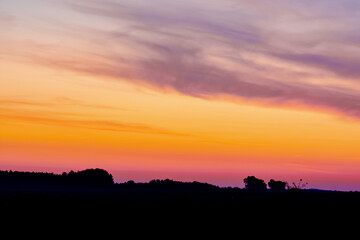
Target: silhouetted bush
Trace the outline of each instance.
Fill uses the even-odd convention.
[[[287,189],[286,188],[287,183],[282,181],[276,181],[272,179],[268,182],[268,185],[272,192],[283,192]]]
[[[257,177],[252,176],[248,176],[248,177],[244,179],[245,186],[246,190],[253,192],[265,192],[266,190],[266,185],[264,181],[264,180],[256,178]]]
[[[135,180],[130,180],[125,183],[125,184],[129,185],[133,185],[137,184],[133,181]]]
[[[176,181],[168,179],[163,180],[155,179],[157,180],[152,180],[149,182],[149,186],[163,189],[180,190],[189,190],[193,191],[198,190],[215,190],[219,189],[218,187],[207,183],[201,183],[196,181],[190,182],[184,182]]]
[[[301,178],[298,183],[293,182],[291,185],[287,183],[286,186],[287,190],[291,192],[299,192],[304,189],[306,189],[307,184],[308,185],[307,181],[305,184]]]

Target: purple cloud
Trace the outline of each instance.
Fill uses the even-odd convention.
[[[335,56],[327,56],[315,54],[297,54],[291,53],[289,54],[285,53],[280,54],[274,54],[275,56],[285,60],[291,61],[305,65],[308,65],[322,68],[329,71],[333,72],[340,76],[350,77],[356,80],[360,80],[360,59],[353,59],[339,58]]]
[[[171,88],[183,94],[199,97],[209,97],[224,94],[273,105],[301,104],[314,108],[325,109],[360,118],[360,88],[358,82],[360,75],[360,47],[358,39],[359,25],[352,24],[360,21],[360,15],[353,14],[360,9],[359,4],[353,0],[337,1],[278,1],[218,0],[185,0],[181,1],[159,0],[149,1],[101,0],[89,0],[85,1],[59,1],[63,7],[71,9],[76,16],[81,16],[82,22],[74,22],[65,19],[52,25],[57,31],[70,33],[67,37],[84,43],[84,49],[71,48],[74,55],[65,55],[56,47],[48,53],[33,48],[33,53],[29,55],[33,61],[50,66],[120,79],[159,88]],[[336,84],[330,85],[327,80],[335,76],[337,80]],[[344,82],[354,84],[352,89],[344,87]],[[317,79],[317,84],[313,83],[308,79]],[[100,22],[105,24],[92,24]]]

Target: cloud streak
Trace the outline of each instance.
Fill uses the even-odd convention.
[[[15,112],[10,113],[0,109],[0,122],[8,122],[14,123],[14,121],[20,122],[24,122],[43,125],[67,127],[88,129],[106,131],[118,132],[127,133],[150,134],[169,136],[186,137],[192,137],[190,135],[171,131],[146,125],[130,123],[124,123],[115,121],[99,120],[83,120],[66,118],[57,118],[49,117],[37,116],[37,114],[27,115],[22,115]]]
[[[24,99],[26,100],[16,99],[0,99],[0,105],[4,107],[5,106],[24,106],[29,105],[27,106],[48,107],[46,108],[53,107],[61,107],[72,106],[79,107],[94,108],[110,110],[120,110],[129,111],[130,109],[121,108],[108,105],[93,104],[89,103],[79,100],[67,97],[58,97],[54,98],[49,101],[36,101],[30,100]]]

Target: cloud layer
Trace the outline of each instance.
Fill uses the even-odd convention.
[[[203,0],[191,0],[176,1],[164,0],[144,1],[108,0],[66,1],[54,1],[77,18],[62,19],[55,15],[49,25],[56,36],[62,35],[67,40],[60,44],[42,44],[35,40],[30,44],[28,53],[19,53],[39,63],[54,67],[117,79],[156,88],[172,89],[186,95],[209,98],[220,95],[227,95],[255,102],[276,105],[304,105],[311,108],[324,109],[354,117],[360,118],[360,26],[360,4],[353,0],[336,1],[332,0],[310,1],[293,1]]]

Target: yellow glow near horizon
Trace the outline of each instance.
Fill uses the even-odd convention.
[[[39,67],[23,67],[20,63],[16,71],[7,71],[8,79],[20,79],[26,85],[20,86],[15,82],[8,84],[2,84],[3,102],[1,109],[1,121],[8,124],[2,125],[2,136],[9,141],[24,141],[26,136],[27,141],[53,142],[110,146],[131,145],[139,149],[150,149],[198,152],[215,152],[247,155],[280,157],[291,156],[330,158],[353,159],[360,158],[356,143],[360,135],[359,123],[355,121],[343,120],[327,114],[301,110],[272,108],[234,103],[223,101],[206,100],[168,92],[159,92],[138,88],[128,83],[107,81],[110,87],[103,82],[88,77],[85,85],[80,81],[65,81],[72,76],[64,73],[57,75],[53,72]],[[26,84],[26,80],[39,86],[30,91]],[[17,93],[15,97],[6,97],[5,93]],[[18,100],[9,103],[12,98]],[[34,80],[25,79],[29,77]]]

